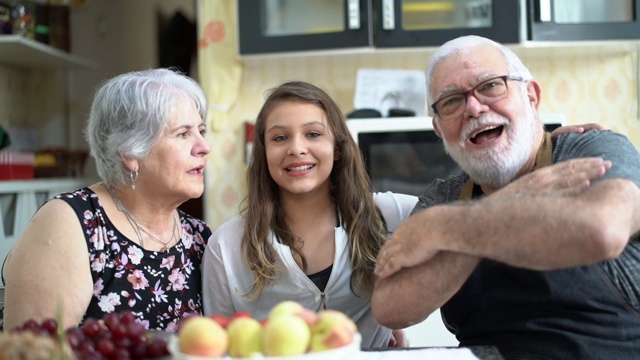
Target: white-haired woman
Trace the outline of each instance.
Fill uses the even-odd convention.
[[[188,77],[167,69],[153,69],[120,75],[108,80],[98,89],[93,102],[86,130],[86,135],[101,181],[85,188],[56,196],[41,207],[11,251],[2,270],[6,286],[4,328],[8,330],[21,325],[28,319],[39,321],[55,317],[57,307],[62,309],[62,324],[64,328],[81,325],[88,317],[99,319],[111,312],[131,311],[147,328],[174,331],[183,313],[201,313],[201,279],[200,264],[204,248],[211,232],[204,222],[178,210],[178,206],[189,199],[201,196],[204,189],[203,172],[210,149],[205,139],[206,99],[199,85]]]

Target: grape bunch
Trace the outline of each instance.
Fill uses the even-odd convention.
[[[39,335],[48,335],[55,338],[64,338],[78,359],[91,360],[117,359],[121,360],[132,359],[156,359],[169,355],[166,340],[150,337],[143,325],[135,321],[134,315],[130,312],[121,313],[109,313],[102,320],[88,319],[80,326],[67,329],[64,334],[58,334],[57,320],[49,319],[39,323],[31,319],[14,331],[19,332],[29,331]]]

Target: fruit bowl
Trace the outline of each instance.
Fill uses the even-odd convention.
[[[234,358],[230,356],[225,356],[217,358],[196,356],[186,354],[179,352],[178,340],[177,336],[172,336],[169,340],[168,347],[173,359],[178,360],[225,360],[229,359],[242,360],[324,360],[328,359],[335,360],[352,360],[356,359],[360,351],[361,335],[356,333],[352,342],[345,346],[329,350],[316,352],[309,352],[304,354],[292,356],[285,356],[271,357],[260,354],[256,354],[249,358]]]

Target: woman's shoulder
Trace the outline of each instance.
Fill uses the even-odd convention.
[[[212,240],[220,242],[239,242],[242,237],[242,233],[244,232],[244,219],[241,215],[237,215],[226,221],[219,226],[213,230],[213,234],[211,237]]]

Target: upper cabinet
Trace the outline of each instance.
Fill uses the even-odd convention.
[[[17,35],[0,35],[0,65],[5,65],[22,68],[49,68],[47,69],[62,68],[95,69],[99,67],[97,63],[78,57],[66,52],[48,45]]]
[[[238,0],[239,49],[240,55],[295,51],[337,49],[363,47],[437,46],[449,39],[466,34],[476,34],[492,38],[502,42],[518,42],[520,2],[512,0],[380,0]]]
[[[398,0],[238,0],[239,51],[241,55],[353,48],[434,47],[459,36],[468,35],[479,35],[507,44],[516,44],[534,40],[594,40],[640,38],[639,0]]]
[[[607,40],[616,39],[640,39],[640,0],[527,0],[528,12],[527,22],[529,34],[529,40],[540,41]]]

